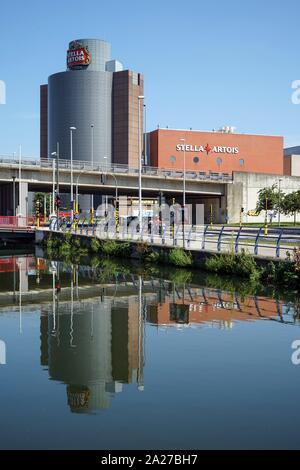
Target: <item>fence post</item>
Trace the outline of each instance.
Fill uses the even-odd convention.
[[[279,258],[280,256],[280,245],[283,234],[283,229],[281,229],[277,240],[276,249],[276,257]]]
[[[255,242],[254,253],[256,255],[258,255],[258,248],[259,244],[258,246],[260,236],[262,232],[262,227],[260,227],[257,234]]]
[[[165,244],[166,240],[166,227],[163,227],[162,236],[162,244]]]
[[[220,251],[221,251],[221,241],[222,237],[225,227],[226,226],[222,226],[222,229],[220,231],[217,244],[217,250]]]
[[[210,226],[206,225],[203,233],[202,246],[202,250],[206,249],[205,248],[206,234],[208,230],[208,227]]]
[[[193,228],[193,225],[192,225],[190,230],[189,230],[187,242],[188,247],[190,247],[191,240],[191,236]]]
[[[235,253],[238,254],[239,241],[242,230],[242,227],[240,227],[237,234],[235,244]]]

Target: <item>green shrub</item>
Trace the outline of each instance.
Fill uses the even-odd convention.
[[[102,242],[101,247],[101,251],[105,254],[109,256],[114,256],[127,257],[130,255],[131,249],[131,244],[128,242],[117,242],[114,240],[106,240]]]
[[[100,251],[101,244],[99,240],[97,238],[93,238],[90,245],[92,252],[97,253],[99,251]]]
[[[184,269],[175,269],[174,271],[173,269],[170,275],[170,281],[174,282],[176,284],[180,285],[188,283],[190,283],[192,279],[192,272]]]
[[[65,242],[64,243],[63,242],[59,248],[59,255],[64,257],[65,256],[70,256],[71,252],[71,245],[69,243]]]
[[[160,263],[161,261],[161,256],[159,252],[157,251],[153,251],[151,250],[145,254],[144,259],[146,262],[151,263]]]
[[[209,271],[219,273],[235,275],[255,281],[259,279],[260,272],[252,255],[249,254],[244,251],[240,252],[242,253],[237,254],[230,252],[212,256],[205,261],[205,268]]]
[[[172,249],[169,255],[169,262],[174,265],[177,266],[183,267],[188,266],[192,266],[193,262],[192,256],[190,252],[185,251],[181,248],[176,248]]]

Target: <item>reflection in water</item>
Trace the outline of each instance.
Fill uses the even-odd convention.
[[[78,413],[89,413],[95,410],[110,408],[113,394],[121,392],[124,384],[135,384],[141,392],[144,388],[145,345],[145,323],[165,328],[174,327],[180,328],[209,326],[224,329],[233,328],[236,322],[262,320],[293,324],[298,322],[297,308],[292,304],[265,297],[250,296],[242,298],[235,292],[228,292],[193,284],[176,284],[168,280],[130,274],[110,273],[104,278],[102,271],[86,266],[68,266],[61,263],[30,257],[0,258],[1,289],[0,294],[0,314],[7,310],[9,304],[18,309],[20,334],[26,327],[26,306],[40,304],[40,363],[47,370],[51,379],[66,384],[66,398],[70,411]]]
[[[76,412],[85,412],[98,409],[109,408],[111,395],[122,391],[123,384],[137,383],[140,389],[143,385],[143,331],[140,327],[138,303],[130,301],[126,304],[115,305],[110,299],[106,299],[102,302],[97,299],[59,304],[56,298],[55,311],[43,310],[41,316],[41,364],[48,367],[50,378],[67,384],[67,397],[70,410]]]

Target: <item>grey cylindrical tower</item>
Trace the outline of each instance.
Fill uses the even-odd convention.
[[[77,128],[73,133],[73,159],[91,161],[93,152],[94,163],[111,163],[111,153],[112,131],[111,125],[112,117],[112,73],[106,71],[106,62],[110,60],[111,45],[105,41],[94,39],[79,39],[70,43],[67,55],[67,71],[55,74],[50,76],[48,82],[48,148],[49,154],[56,150],[56,145],[59,141],[60,158],[70,159],[70,126]],[[93,133],[90,131],[93,124]]]

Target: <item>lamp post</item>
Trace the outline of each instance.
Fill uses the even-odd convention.
[[[21,174],[21,169],[22,153],[22,149],[20,144],[19,146],[19,205],[18,216],[22,216],[21,207],[22,195],[22,191]]]
[[[57,149],[56,151],[51,153],[51,155],[53,158],[53,199],[52,203],[53,205],[53,214],[55,214],[55,170],[54,159],[56,159],[56,174],[57,178],[56,185],[56,195],[59,196],[59,144],[57,141]],[[59,214],[59,210],[57,206],[57,212],[56,216],[58,221]]]
[[[93,171],[94,161],[94,124],[91,124],[91,159],[92,169]],[[92,213],[94,210],[94,196],[92,193],[91,197],[90,206],[91,204]]]
[[[53,157],[52,164],[53,173],[52,176],[52,214],[56,213],[55,212],[55,160],[56,152],[52,152],[51,155]]]
[[[141,135],[140,114],[140,101],[144,99],[144,95],[139,95],[138,98],[138,162],[139,182],[139,224],[140,230],[139,228],[140,238],[142,234],[142,175],[141,154]]]
[[[147,133],[146,120],[146,104],[143,105],[144,113],[144,165],[148,165],[147,147],[147,138],[146,131]]]
[[[280,218],[280,214],[281,216],[280,212],[281,198],[281,184],[282,180],[281,177],[278,181],[278,227],[280,227],[280,222],[281,224]]]
[[[70,152],[71,170],[71,219],[73,219],[74,215],[74,210],[73,191],[73,131],[76,130],[76,127],[72,126],[70,128]]]
[[[186,174],[186,166],[185,162],[186,158],[185,153],[185,138],[181,138],[180,141],[183,142],[182,148],[183,146],[183,248],[185,248],[185,214],[186,196],[186,178],[185,180]]]
[[[78,189],[79,179],[82,173],[84,172],[84,168],[82,168],[82,169],[78,175],[77,177],[76,184],[76,194],[75,198],[76,202],[76,211],[78,212],[79,197],[78,193]]]

